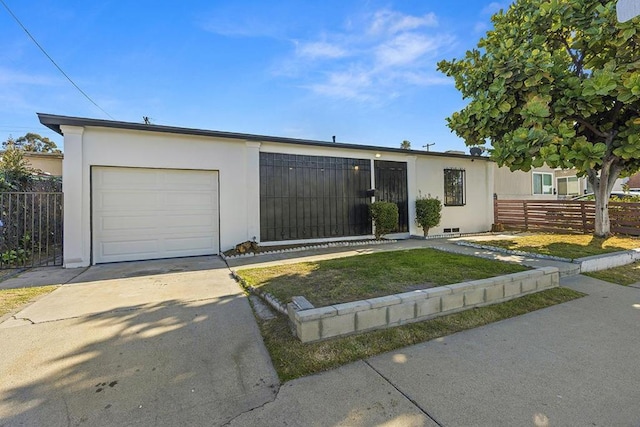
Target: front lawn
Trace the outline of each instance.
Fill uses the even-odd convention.
[[[289,302],[293,296],[302,295],[317,307],[371,298],[405,292],[412,290],[432,287],[520,272],[528,269],[522,266],[426,248],[409,250],[376,253],[343,258],[262,268],[240,270],[236,273],[250,285],[272,294],[283,303]]]
[[[567,288],[554,288],[495,305],[472,309],[462,312],[402,326],[318,342],[304,344],[292,335],[287,317],[280,315],[271,320],[258,320],[264,341],[280,379],[284,382],[300,377],[327,370],[355,361],[400,348],[502,320],[575,299],[585,295]]]
[[[13,289],[4,289],[0,290],[0,317],[6,314],[16,310],[38,297],[51,292],[57,288],[57,285],[51,285],[49,286],[33,287]]]
[[[635,263],[596,272],[584,273],[583,274],[591,277],[609,282],[626,286],[640,282],[640,262],[635,262]]]
[[[614,236],[605,239],[601,238],[597,238],[592,235],[560,234],[543,233],[538,234],[526,235],[516,235],[512,239],[490,240],[479,242],[485,245],[499,247],[507,249],[573,259],[632,249],[640,247],[640,239],[634,237]]]

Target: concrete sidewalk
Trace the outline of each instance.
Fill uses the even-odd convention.
[[[640,290],[616,285],[578,275],[562,279],[562,285],[587,293],[586,297],[563,304],[378,356],[317,375],[292,381],[283,386],[275,401],[237,417],[230,426],[291,425],[325,426],[334,425],[365,426],[374,425],[401,426],[640,426],[640,368],[638,362],[640,351]]]

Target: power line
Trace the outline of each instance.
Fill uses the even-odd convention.
[[[5,2],[4,0],[0,0],[0,2],[14,19],[18,24],[41,51],[71,84],[88,100],[111,119],[116,120],[112,116],[101,107],[72,80],[53,59],[38,42],[34,37],[11,10]]]

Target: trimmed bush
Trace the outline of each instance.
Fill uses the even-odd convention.
[[[399,216],[398,207],[395,203],[380,201],[376,201],[370,205],[370,210],[371,216],[374,222],[376,240],[379,239],[384,235],[396,229],[398,225]]]
[[[426,237],[430,228],[437,226],[441,220],[441,214],[442,206],[441,201],[437,198],[433,198],[429,195],[428,197],[420,197],[415,201],[416,211],[416,222],[423,230],[424,236]]]

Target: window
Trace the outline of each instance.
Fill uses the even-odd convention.
[[[557,179],[557,183],[558,195],[565,196],[572,196],[579,195],[580,191],[579,186],[579,181],[577,177],[561,177]]]
[[[461,169],[444,169],[444,202],[445,206],[461,206],[465,205],[465,170]]]
[[[533,194],[540,195],[549,195],[553,194],[553,174],[549,173],[541,173],[533,172]]]

